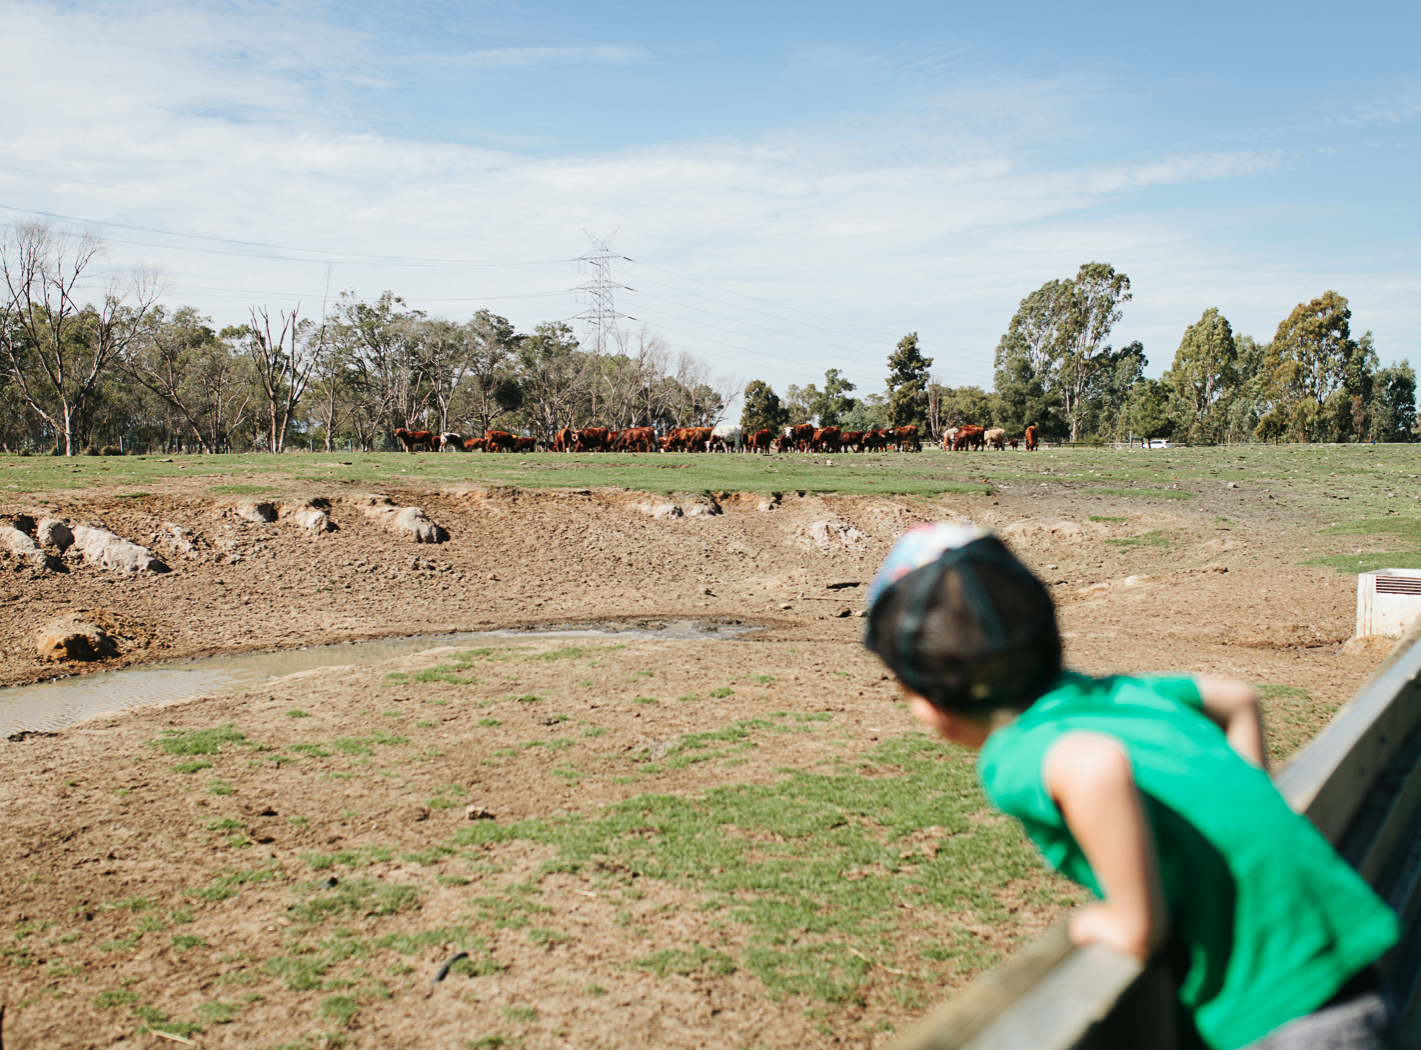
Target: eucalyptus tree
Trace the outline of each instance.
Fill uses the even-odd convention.
[[[928,372],[934,361],[921,355],[917,333],[913,332],[900,339],[894,351],[888,358],[889,375],[886,381],[888,390],[888,421],[894,427],[926,423],[926,387]]]
[[[41,222],[13,224],[0,239],[0,360],[28,407],[49,425],[62,442],[65,455],[75,453],[75,424],[106,377],[106,370],[145,333],[158,294],[153,276],[138,270],[128,278],[104,280],[98,304],[81,304],[82,285],[98,276],[92,272],[104,250],[102,242],[90,235],[58,231]]]
[[[1164,380],[1188,408],[1191,428],[1200,435],[1215,438],[1224,430],[1223,421],[1213,418],[1228,393],[1239,385],[1238,348],[1230,323],[1217,309],[1211,307],[1203,313],[1199,321],[1186,328],[1170,369],[1165,373]]]
[[[222,452],[229,444],[231,432],[242,426],[254,394],[253,375],[248,359],[236,354],[211,327],[211,318],[200,316],[194,308],[184,306],[170,315],[161,307],[155,307],[145,338],[132,344],[120,362],[125,373],[169,407],[205,453]]]
[[[249,357],[254,367],[256,385],[264,400],[269,452],[277,453],[283,451],[288,430],[326,348],[326,325],[299,317],[299,306],[291,311],[280,310],[275,328],[267,308],[252,306],[250,310],[250,323],[237,331],[239,344]]]

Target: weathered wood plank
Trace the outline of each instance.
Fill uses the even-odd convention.
[[[1336,716],[1326,730],[1278,773],[1274,782],[1292,807],[1305,815],[1334,843],[1340,838],[1361,807],[1368,791],[1421,718],[1421,645],[1412,644],[1377,675]]]
[[[930,1015],[893,1044],[895,1050],[961,1050],[986,1026],[1020,999],[1032,987],[1077,950],[1070,942],[1063,925],[1058,925],[1030,944],[1000,967],[984,975]]]

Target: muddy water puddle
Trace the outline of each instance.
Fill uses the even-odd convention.
[[[261,685],[278,677],[319,668],[367,664],[437,648],[519,640],[659,639],[664,640],[731,639],[757,629],[757,625],[696,620],[664,620],[539,630],[496,630],[346,643],[132,668],[0,689],[0,738],[23,732],[53,731],[93,717],[144,704],[182,700]]]

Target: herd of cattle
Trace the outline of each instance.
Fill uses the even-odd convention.
[[[747,435],[739,425],[677,428],[661,437],[650,427],[636,427],[619,431],[598,427],[558,429],[551,444],[526,436],[517,436],[505,431],[487,430],[483,437],[465,438],[458,434],[396,429],[394,433],[409,453],[425,447],[432,451],[542,452],[699,452],[704,451],[795,452],[896,451],[921,451],[922,445],[917,425],[861,431],[805,424],[785,427],[781,434],[764,428]],[[1005,449],[1007,442],[1005,429],[965,425],[944,432],[943,450]],[[1025,430],[1025,447],[1029,452],[1037,449],[1037,427],[1031,426]],[[1018,448],[1018,440],[1010,439],[1010,448]]]

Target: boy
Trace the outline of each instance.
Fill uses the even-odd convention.
[[[980,750],[978,772],[987,796],[999,808],[1020,821],[1049,864],[1102,898],[1071,916],[1068,931],[1076,944],[1100,943],[1143,960],[1160,952],[1175,979],[1187,1038],[1213,1048],[1392,1048],[1392,1007],[1372,964],[1398,940],[1396,917],[1305,819],[1291,812],[1266,775],[1264,741],[1254,690],[1246,684],[1210,677],[1091,678],[1063,669],[1053,601],[1040,582],[995,538],[972,526],[938,524],[915,527],[890,551],[870,589],[866,644],[896,673],[913,714],[948,740]]]

